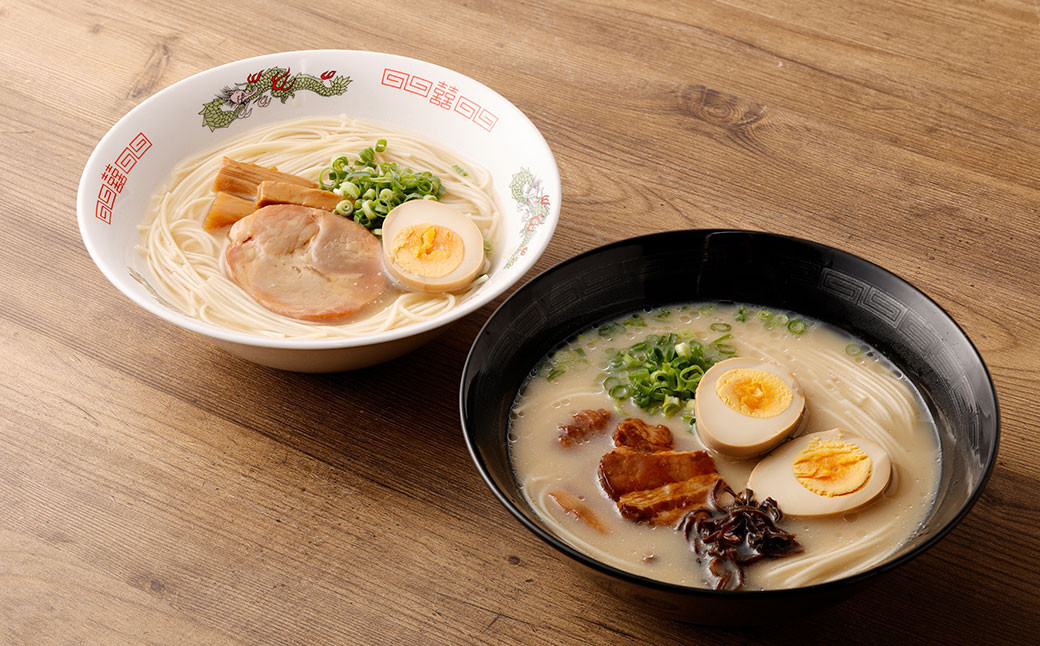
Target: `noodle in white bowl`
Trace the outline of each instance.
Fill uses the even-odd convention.
[[[154,286],[161,296],[188,316],[232,330],[266,337],[309,339],[365,336],[427,320],[450,310],[473,294],[486,281],[491,262],[487,259],[481,275],[464,292],[433,294],[395,292],[362,314],[341,323],[313,322],[288,318],[264,308],[230,278],[225,259],[226,236],[205,231],[202,224],[213,198],[212,182],[223,157],[270,167],[313,180],[332,158],[371,146],[381,139],[388,141],[387,150],[376,154],[376,161],[393,161],[418,171],[429,171],[441,178],[447,191],[441,201],[458,209],[476,223],[486,241],[495,241],[501,216],[493,195],[491,173],[472,162],[412,135],[342,116],[309,118],[266,126],[244,134],[182,162],[172,172],[168,182],[153,199],[149,220],[141,225],[142,240],[138,250],[146,260]]]
[[[558,167],[544,137],[518,107],[482,83],[443,66],[392,54],[346,50],[309,50],[262,55],[203,70],[151,96],[120,119],[101,139],[82,170],[77,198],[77,218],[84,245],[104,277],[138,307],[239,357],[274,368],[305,372],[352,370],[384,362],[418,348],[455,321],[486,306],[523,278],[538,261],[553,236],[560,214],[561,187]],[[414,193],[440,198],[435,209],[463,230],[463,262],[442,276],[442,256],[456,263],[457,245],[446,255],[424,253],[416,272],[400,272],[414,250],[357,229],[378,230],[382,217]],[[317,188],[338,186],[342,200],[308,187],[336,156],[355,158],[362,152],[382,179],[369,182],[349,173],[339,158]],[[280,225],[270,228],[271,217],[292,218],[296,232],[315,224],[325,236],[302,238],[291,253],[259,246],[259,238],[290,240]],[[313,273],[306,265],[312,240],[344,240],[325,247],[338,264]],[[368,193],[388,177],[397,177],[392,196]],[[271,208],[259,217],[248,219],[258,198]],[[279,279],[260,284],[257,271],[280,271]],[[353,284],[348,264],[353,262],[367,279]],[[284,182],[308,189],[292,191],[263,181]],[[222,233],[255,232],[227,242]],[[442,220],[436,226],[458,234],[459,228]],[[334,284],[322,292],[320,281],[327,276]],[[398,168],[373,163],[393,159]],[[219,164],[223,183],[214,187]],[[491,246],[478,250],[480,236]],[[253,257],[239,251],[259,249]]]

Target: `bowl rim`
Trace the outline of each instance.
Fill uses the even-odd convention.
[[[319,350],[370,346],[419,335],[451,323],[479,309],[519,283],[541,257],[554,235],[559,219],[562,200],[562,188],[558,164],[543,134],[524,112],[511,101],[490,87],[464,74],[431,62],[386,52],[342,49],[312,49],[270,53],[232,61],[198,71],[156,92],[131,109],[112,125],[95,145],[83,168],[77,190],[77,221],[81,239],[93,262],[113,287],[140,307],[172,324],[207,337],[246,346],[294,350]],[[549,213],[541,227],[546,234],[528,244],[528,252],[515,261],[517,279],[478,292],[463,302],[427,320],[376,333],[353,337],[338,337],[309,339],[268,337],[231,330],[167,308],[151,297],[125,291],[116,277],[123,271],[102,257],[100,251],[87,233],[87,226],[93,216],[88,204],[87,183],[93,179],[102,147],[123,124],[201,76],[250,62],[255,63],[292,56],[319,55],[348,55],[352,54],[378,55],[399,62],[429,65],[465,79],[479,86],[515,109],[520,118],[538,135],[534,144],[550,161],[545,171],[551,171],[551,176],[545,175],[541,179],[546,189],[561,197],[549,204]]]
[[[804,238],[762,231],[739,229],[682,229],[647,234],[623,239],[593,248],[558,263],[535,276],[507,298],[485,322],[475,337],[463,367],[460,383],[459,411],[464,439],[472,460],[485,483],[502,505],[525,527],[544,542],[575,561],[601,574],[666,593],[708,597],[769,599],[809,593],[824,593],[857,586],[891,571],[912,560],[932,547],[948,534],[970,511],[981,495],[996,463],[1000,438],[1000,410],[995,387],[989,369],[974,343],[952,316],[937,302],[904,278],[879,265],[850,252]],[[548,275],[596,254],[603,253],[622,246],[659,239],[676,233],[739,234],[779,239],[807,245],[816,250],[839,253],[877,269],[900,281],[923,297],[945,315],[967,342],[983,370],[994,404],[994,418],[995,434],[992,452],[987,458],[982,475],[967,501],[955,515],[932,536],[906,553],[856,574],[830,581],[792,588],[761,590],[717,590],[664,582],[620,569],[592,558],[538,527],[507,499],[495,484],[472,438],[472,430],[467,423],[467,391],[465,387],[474,359],[474,348],[496,316],[523,291],[536,288]]]

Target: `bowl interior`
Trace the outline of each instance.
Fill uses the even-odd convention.
[[[229,341],[302,348],[337,347],[383,341],[421,331],[418,325],[360,339],[306,340],[274,340],[231,332],[186,316],[168,306],[151,291],[145,262],[134,249],[141,237],[136,227],[144,221],[152,196],[164,185],[171,170],[184,160],[256,128],[305,117],[345,115],[420,136],[488,169],[492,173],[496,200],[503,218],[495,245],[490,280],[463,305],[422,324],[423,329],[435,327],[482,306],[520,279],[541,255],[554,230],[559,211],[560,183],[556,163],[543,137],[522,112],[502,96],[471,78],[437,65],[394,55],[359,51],[317,50],[273,54],[227,64],[192,76],[154,95],[122,118],[103,138],[83,170],[77,204],[80,230],[91,256],[109,280],[138,304],[182,326]],[[237,112],[233,102],[219,102],[217,93],[245,88],[250,78],[262,78],[265,84],[254,97],[236,96],[244,107]],[[288,86],[294,90],[288,97],[269,88]]]
[[[598,570],[630,580],[641,579],[587,559],[559,541],[521,495],[510,464],[507,446],[508,412],[517,391],[537,360],[553,347],[591,325],[637,309],[691,301],[737,301],[787,309],[831,323],[869,342],[894,362],[917,384],[937,423],[942,454],[941,475],[938,496],[926,524],[881,570],[917,553],[951,528],[978,496],[995,459],[998,434],[998,410],[992,383],[978,352],[953,320],[927,296],[886,270],[844,252],[815,243],[770,234],[740,231],[689,230],[643,236],[601,247],[556,266],[522,287],[493,315],[475,341],[462,378],[461,416],[473,457],[489,485],[512,513],[554,547]]]

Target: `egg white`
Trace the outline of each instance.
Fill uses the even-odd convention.
[[[406,290],[428,293],[453,292],[466,288],[479,274],[484,265],[484,240],[479,228],[470,218],[451,206],[434,200],[412,200],[398,206],[387,215],[382,227],[383,261],[391,276]],[[423,276],[406,271],[395,263],[393,256],[394,239],[401,230],[410,226],[422,224],[436,225],[452,231],[461,238],[464,251],[460,265],[445,276],[437,277]]]
[[[709,448],[728,456],[738,458],[752,457],[767,452],[795,433],[804,421],[805,400],[797,381],[789,371],[773,363],[753,358],[731,358],[715,364],[702,377],[696,390],[695,401],[696,425],[701,439]],[[721,376],[733,369],[752,369],[766,371],[779,377],[792,392],[792,401],[788,408],[776,416],[763,418],[751,417],[732,409],[720,399],[716,391],[716,384]]]
[[[822,516],[854,510],[871,502],[886,488],[891,476],[891,462],[888,453],[879,445],[866,439],[854,436],[840,428],[808,435],[794,439],[773,452],[761,461],[752,471],[747,485],[759,500],[770,497],[776,500],[782,512],[792,516]],[[806,488],[794,475],[793,462],[796,457],[815,437],[825,440],[839,440],[854,444],[864,451],[872,462],[871,475],[861,488],[852,493],[836,496],[819,495]]]

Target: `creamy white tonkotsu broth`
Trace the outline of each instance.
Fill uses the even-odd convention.
[[[527,500],[565,542],[604,563],[657,580],[711,588],[686,539],[670,525],[651,526],[623,518],[616,504],[604,491],[597,474],[600,458],[615,447],[610,434],[624,417],[638,417],[650,424],[662,424],[671,429],[675,451],[705,450],[686,408],[666,417],[659,409],[652,416],[627,399],[617,400],[607,393],[617,382],[603,384],[608,361],[617,351],[656,335],[678,334],[681,339],[699,339],[709,354],[721,349],[720,360],[730,356],[764,359],[786,368],[797,380],[805,399],[805,420],[798,437],[839,427],[883,447],[892,461],[891,479],[881,496],[855,511],[813,518],[786,515],[778,525],[796,535],[805,552],[784,558],[762,560],[745,568],[744,588],[789,588],[827,581],[860,572],[885,560],[912,536],[928,514],[939,478],[938,447],[933,423],[912,384],[874,351],[839,331],[789,312],[773,312],[749,305],[699,304],[640,312],[588,331],[541,362],[519,394],[511,412],[510,452],[513,467]],[[569,422],[573,413],[586,409],[607,409],[613,414],[604,431],[585,443],[567,447],[560,445],[558,426]],[[752,470],[764,456],[738,460],[711,451],[720,476],[737,492],[744,489]],[[606,530],[606,535],[563,509],[549,494],[563,490],[582,499]],[[767,489],[754,491],[759,502],[772,494]]]

